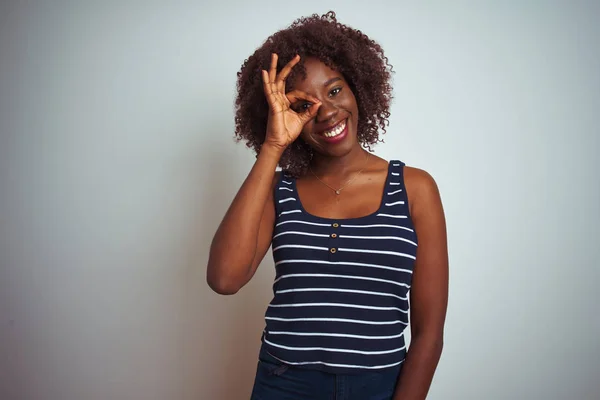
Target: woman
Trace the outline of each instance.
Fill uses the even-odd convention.
[[[274,296],[268,308],[252,398],[258,400],[285,399],[425,399],[441,353],[448,287],[448,263],[444,215],[436,184],[428,173],[393,160],[389,163],[364,149],[378,142],[388,120],[391,95],[390,67],[379,45],[360,32],[337,22],[334,13],[301,19],[270,37],[244,64],[238,74],[238,95],[236,103],[236,135],[258,153],[257,159],[215,234],[210,253],[207,275],[209,286],[220,294],[234,294],[250,280],[271,244],[276,268]],[[405,349],[404,332],[410,312],[412,340],[409,352]]]

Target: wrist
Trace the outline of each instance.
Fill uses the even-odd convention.
[[[267,142],[264,142],[261,147],[259,154],[259,156],[264,156],[269,158],[274,157],[277,161],[278,162],[286,148],[285,146],[282,146],[275,144]]]

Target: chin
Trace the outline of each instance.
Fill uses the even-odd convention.
[[[311,147],[315,152],[320,154],[324,156],[333,157],[341,157],[346,155],[353,151],[357,147],[359,147],[356,136],[353,135],[346,138],[341,142],[335,144],[331,144],[323,143],[319,141],[313,141],[309,142]]]

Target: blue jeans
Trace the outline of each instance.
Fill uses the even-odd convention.
[[[261,347],[256,376],[252,393],[251,400],[391,400],[393,395],[402,365],[377,371],[370,371],[353,374],[335,374],[286,365],[273,357]]]

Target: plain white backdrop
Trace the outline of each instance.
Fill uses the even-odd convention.
[[[394,68],[395,97],[388,135],[375,153],[428,170],[438,182],[447,214],[451,268],[450,295],[444,351],[429,399],[597,399],[600,394],[600,295],[600,186],[598,156],[600,149],[600,4],[596,1],[355,1],[251,2],[227,0],[216,2],[2,1],[0,7],[0,396],[4,400],[247,400],[254,376],[265,307],[270,299],[274,270],[270,252],[252,281],[234,297],[212,294],[205,282],[205,268],[212,235],[253,162],[253,153],[232,139],[236,73],[243,62],[269,35],[300,16],[336,10],[339,20],[361,30],[382,44]]]

